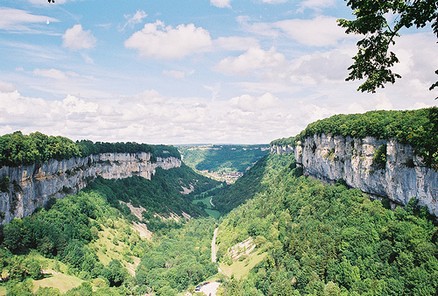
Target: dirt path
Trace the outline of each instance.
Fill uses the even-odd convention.
[[[212,197],[210,197],[210,204],[214,209],[215,206],[212,201]]]
[[[211,259],[213,263],[215,263],[217,259],[216,256],[217,252],[216,247],[216,240],[218,232],[218,228],[215,228],[213,235],[211,246]]]

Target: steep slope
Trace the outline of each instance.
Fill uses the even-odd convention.
[[[18,132],[0,137],[0,209],[0,224],[9,222],[15,217],[24,217],[30,215],[38,208],[42,207],[52,199],[63,197],[68,194],[76,193],[83,188],[92,180],[98,177],[109,179],[118,179],[133,176],[140,176],[149,180],[159,167],[166,170],[182,166],[179,154],[173,147],[157,146],[132,143],[94,143],[86,141],[77,144],[68,139],[60,137],[49,137],[39,133],[25,136]]]
[[[438,261],[435,256],[436,248],[436,233],[437,229],[427,217],[427,211],[418,209],[411,203],[405,209],[399,208],[393,211],[383,207],[380,201],[371,201],[368,196],[356,189],[349,189],[342,185],[328,185],[314,179],[299,175],[301,170],[295,167],[293,155],[272,155],[267,159],[261,183],[266,184],[254,198],[230,212],[219,226],[218,239],[218,255],[220,262],[226,266],[233,266],[234,262],[264,258],[243,280],[229,279],[224,285],[225,295],[338,295],[342,293],[358,295],[434,295],[438,286]],[[246,188],[236,188],[235,192],[248,190]]]
[[[89,295],[86,289],[91,289],[99,295],[124,295],[132,293],[140,295],[146,291],[171,289],[180,291],[214,273],[216,269],[210,262],[210,243],[214,220],[195,219],[205,214],[202,209],[191,203],[193,195],[216,186],[219,183],[199,175],[186,166],[182,166],[171,170],[158,169],[150,180],[137,176],[114,180],[97,179],[77,194],[54,200],[48,206],[23,219],[15,219],[0,229],[0,286],[5,285],[9,293],[26,294],[28,290],[43,285],[55,288],[66,288],[59,281],[66,277],[67,272],[76,276],[76,286],[83,282],[76,295]],[[139,275],[138,282],[134,280],[135,273],[144,256],[152,256],[158,260],[158,251],[162,259],[173,263],[163,270],[167,274],[160,275],[156,282],[148,277],[147,281]],[[154,231],[153,239],[144,239],[142,231]],[[32,255],[36,252],[55,262],[48,264],[46,258],[26,255],[29,251]],[[53,277],[52,283],[41,280],[47,277]],[[196,264],[196,274],[188,274]],[[66,264],[67,268],[61,270],[57,266]],[[185,191],[188,186],[192,189],[192,194]],[[143,265],[152,263],[143,259]],[[164,281],[170,282],[165,288]],[[45,274],[41,274],[44,265]],[[154,271],[159,272],[158,265]]]
[[[295,153],[298,165],[303,167],[304,173],[331,182],[342,180],[349,186],[357,188],[378,198],[385,197],[397,204],[405,205],[414,197],[421,205],[425,205],[431,213],[438,216],[438,107],[409,111],[374,111],[363,114],[338,115],[309,124],[307,128],[294,138],[272,142],[271,150],[275,153]]]

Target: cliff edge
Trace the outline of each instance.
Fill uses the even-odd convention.
[[[0,195],[0,224],[8,223],[14,218],[21,218],[32,214],[36,209],[45,206],[50,199],[63,197],[68,194],[73,194],[86,187],[87,183],[99,176],[105,179],[117,179],[138,175],[150,180],[157,168],[168,169],[181,167],[181,160],[175,157],[152,157],[152,153],[139,152],[137,153],[103,153],[90,155],[86,157],[74,157],[62,160],[51,159],[40,164],[23,165],[16,167],[4,166],[0,168],[0,179],[2,183]]]

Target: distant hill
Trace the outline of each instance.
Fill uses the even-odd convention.
[[[261,158],[269,153],[269,145],[261,144],[263,145],[190,145],[178,146],[178,150],[180,151],[183,161],[189,166],[194,169],[201,172],[206,175],[221,181],[225,181],[228,183],[232,183],[257,162]]]

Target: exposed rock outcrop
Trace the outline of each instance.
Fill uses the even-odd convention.
[[[275,145],[271,145],[270,150],[271,153],[276,154],[285,154],[294,153],[294,146],[292,145],[281,145],[273,144]]]
[[[370,137],[359,139],[348,137],[326,135],[322,134],[306,138],[303,142],[299,142],[293,151],[298,165],[302,166],[304,174],[328,181],[344,180],[347,185],[359,189],[364,192],[377,197],[386,197],[395,203],[405,205],[413,198],[417,199],[419,204],[427,207],[430,213],[438,217],[438,172],[432,168],[427,167],[424,163],[423,159],[415,154],[413,148],[409,145],[399,143],[392,139],[387,140]],[[383,150],[383,157],[378,159],[374,156]]]
[[[153,161],[150,153],[104,153],[81,158],[72,158],[60,161],[52,159],[40,165],[35,164],[17,167],[0,167],[0,180],[9,180],[9,187],[7,192],[0,192],[0,224],[9,222],[15,217],[21,218],[30,215],[38,208],[43,206],[52,198],[61,198],[68,194],[74,194],[86,186],[88,182],[99,176],[106,179],[118,179],[138,175],[150,180],[156,168],[169,169],[181,166],[181,160],[175,157],[159,158]]]

